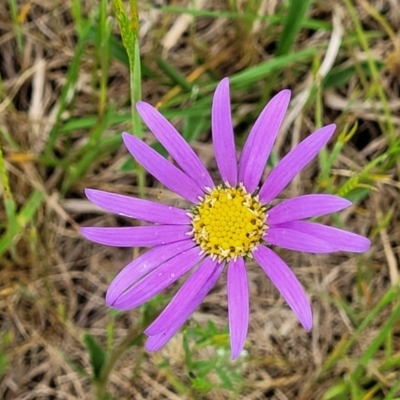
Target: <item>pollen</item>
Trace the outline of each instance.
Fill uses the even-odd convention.
[[[225,187],[221,185],[209,191],[195,208],[191,211],[194,241],[200,246],[203,252],[220,261],[235,259],[239,256],[246,256],[250,257],[253,250],[261,241],[267,227],[266,222],[266,208],[260,204],[258,197],[247,193],[243,185],[235,187]]]

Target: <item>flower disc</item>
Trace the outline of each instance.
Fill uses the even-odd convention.
[[[213,189],[196,207],[193,211],[193,216],[192,220],[194,240],[198,243],[202,250],[213,258],[217,258],[221,261],[224,259],[235,259],[239,256],[251,256],[252,249],[259,244],[266,229],[266,214],[257,197],[247,193],[242,184],[235,188],[219,186]]]

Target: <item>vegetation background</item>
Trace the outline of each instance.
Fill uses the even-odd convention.
[[[0,0],[0,174],[2,205],[0,212],[0,399],[272,399],[277,400],[400,399],[400,301],[399,278],[400,228],[399,176],[400,166],[400,9],[398,0],[252,0],[158,0],[138,2],[139,25],[133,0],[123,3],[119,0]],[[221,280],[180,333],[157,354],[144,352],[142,330],[157,315],[177,288],[177,284],[141,308],[120,314],[104,306],[104,293],[115,274],[137,254],[139,249],[119,249],[91,244],[79,235],[79,225],[132,225],[127,219],[103,213],[83,198],[84,187],[98,188],[184,206],[182,200],[163,188],[132,161],[120,140],[124,129],[142,137],[166,156],[165,152],[141,124],[130,105],[140,97],[161,109],[192,145],[213,174],[217,176],[210,135],[210,103],[215,84],[224,76],[230,76],[232,105],[237,144],[240,149],[256,117],[271,96],[282,88],[291,88],[293,100],[270,161],[270,167],[307,135],[324,124],[337,123],[337,132],[325,151],[293,183],[282,197],[314,192],[336,193],[355,202],[349,210],[320,220],[368,236],[374,244],[366,255],[343,254],[314,255],[280,252],[304,285],[312,301],[315,323],[312,332],[306,333],[258,266],[249,266],[251,302],[250,329],[246,349],[236,362],[230,361],[225,278]],[[140,48],[140,62],[133,51]]]

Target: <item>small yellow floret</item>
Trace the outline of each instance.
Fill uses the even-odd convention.
[[[210,191],[192,212],[191,210],[194,240],[199,244],[203,252],[213,257],[218,258],[219,261],[225,260],[235,259],[239,256],[251,256],[251,252],[260,242],[264,234],[267,227],[266,222],[266,209],[259,203],[258,198],[248,194],[242,184],[235,188],[219,186]]]

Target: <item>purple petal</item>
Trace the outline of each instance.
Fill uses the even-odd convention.
[[[155,177],[168,188],[181,196],[194,203],[198,203],[198,197],[202,195],[203,193],[199,186],[183,172],[172,164],[149,146],[135,137],[127,133],[123,133],[122,135],[125,145],[134,158],[151,174]]]
[[[153,107],[149,104],[144,102],[138,102],[136,107],[140,115],[145,123],[176,162],[188,176],[202,188],[209,187],[214,187],[214,184],[209,173],[197,155],[179,133],[168,120]]]
[[[255,123],[249,135],[242,152],[239,164],[239,182],[243,182],[246,189],[249,193],[253,192],[259,184],[263,172],[275,140],[280,128],[286,112],[290,99],[290,90],[283,90],[273,97],[265,107]]]
[[[266,204],[275,198],[290,182],[315,156],[329,140],[333,134],[336,126],[332,124],[318,130],[300,143],[299,145],[286,155],[272,171],[264,183],[260,190],[260,200],[262,204]]]
[[[189,307],[192,301],[214,273],[216,268],[217,262],[207,258],[202,265],[197,268],[183,285],[176,294],[171,301],[155,321],[146,329],[144,333],[151,336],[159,334],[166,330],[173,320],[179,315],[188,307]]]
[[[94,204],[108,211],[121,215],[150,222],[158,223],[179,225],[184,224],[190,224],[190,220],[185,210],[141,199],[94,189],[85,189],[86,196]]]
[[[186,251],[198,245],[190,239],[188,240],[157,246],[149,250],[134,260],[121,270],[109,286],[106,296],[106,304],[110,306],[115,302],[117,298],[123,294],[127,289],[146,275],[166,261],[185,251]]]
[[[318,238],[336,247],[337,250],[361,253],[366,252],[370,247],[371,241],[363,236],[333,227],[306,221],[292,221],[279,225],[280,228],[285,229],[289,229],[295,232],[299,235],[307,235]]]
[[[270,227],[267,231],[263,238],[267,243],[291,250],[316,253],[328,253],[338,251],[338,247],[317,237],[292,229],[280,226]]]
[[[223,182],[228,182],[232,186],[237,186],[237,163],[233,129],[231,115],[229,85],[229,78],[224,78],[218,85],[214,94],[212,109],[212,134],[214,146],[215,157]]]
[[[248,282],[246,268],[244,261],[240,256],[236,261],[231,261],[228,267],[227,278],[227,291],[228,301],[229,323],[229,327],[231,346],[231,353],[232,359],[236,359],[243,349],[247,335],[249,319],[249,303]]]
[[[351,202],[338,196],[321,194],[311,194],[297,197],[284,201],[274,207],[268,211],[267,223],[270,225],[280,224],[285,222],[318,216],[338,211],[350,206]]]
[[[141,280],[130,287],[116,299],[111,305],[113,307],[119,310],[127,310],[139,306],[153,297],[177,280],[186,273],[205,256],[199,254],[199,249],[197,246],[189,250],[185,251],[168,260],[157,268],[152,271]]]
[[[210,290],[213,288],[220,275],[224,267],[224,263],[219,263],[215,269],[213,274],[201,288],[193,298],[192,300],[185,309],[183,309],[181,313],[176,315],[174,319],[170,321],[170,325],[161,333],[149,337],[146,342],[145,347],[148,351],[156,351],[166,344],[169,340],[180,328],[201,303]]]
[[[129,247],[150,246],[170,243],[188,239],[188,234],[191,230],[191,226],[187,225],[157,225],[153,226],[119,227],[85,227],[81,228],[82,235],[93,242],[109,246],[124,247]]]
[[[268,248],[260,245],[253,253],[254,257],[279,291],[296,315],[300,322],[307,331],[311,330],[312,326],[312,313],[310,303],[304,290],[294,274],[281,258]]]

